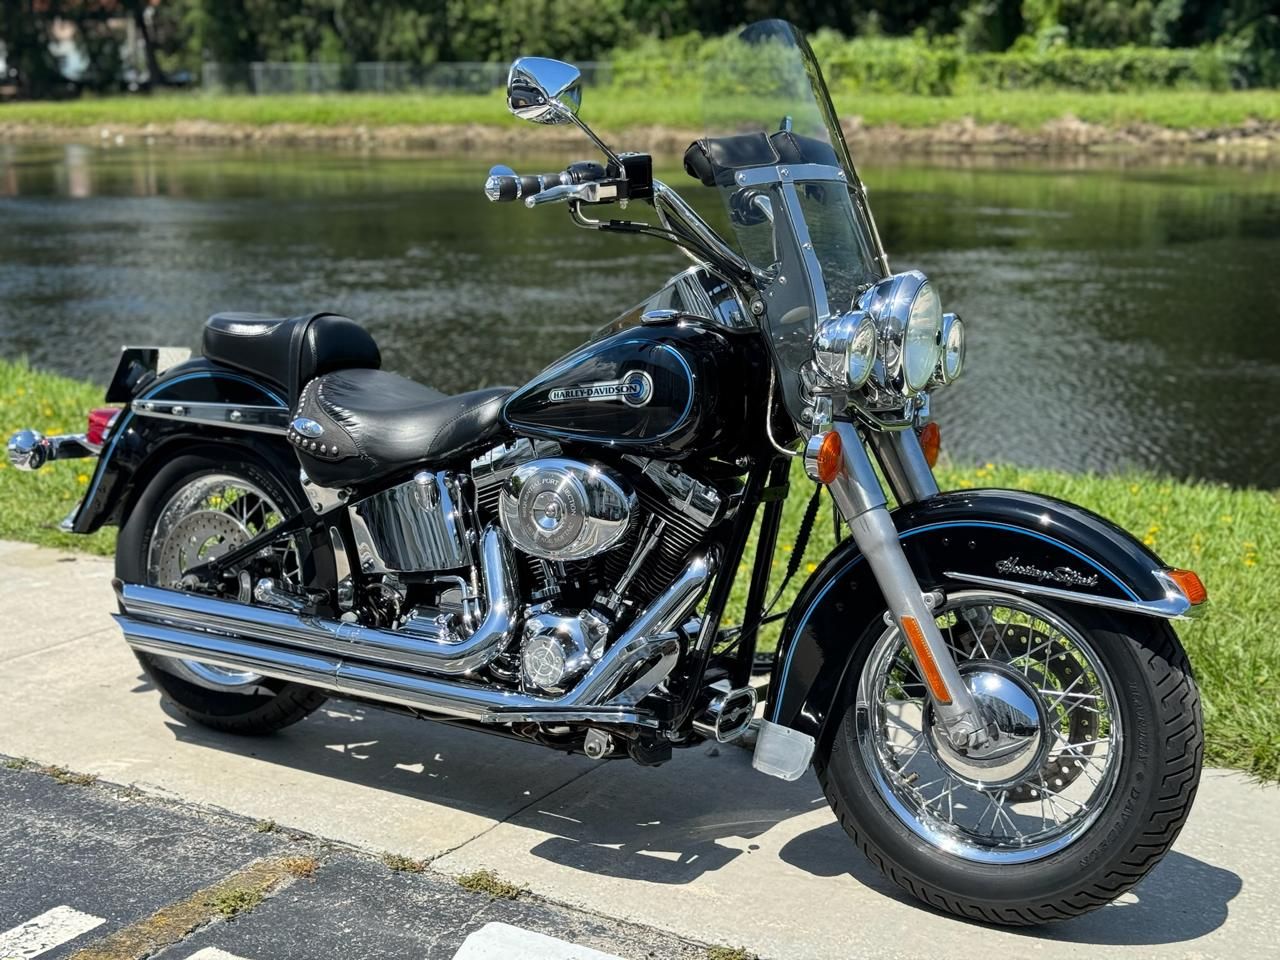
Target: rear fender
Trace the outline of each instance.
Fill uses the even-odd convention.
[[[105,524],[121,525],[158,466],[186,449],[218,444],[248,447],[281,470],[283,477],[295,477],[299,468],[293,451],[285,439],[284,426],[277,431],[261,424],[214,423],[184,419],[174,414],[173,401],[189,404],[242,404],[249,408],[270,408],[273,420],[287,421],[288,406],[278,389],[199,357],[166,369],[162,374],[142,380],[132,400],[116,420],[104,445],[87,492],[70,525],[75,533],[91,533]],[[158,416],[155,411],[169,411],[169,416]],[[185,414],[190,412],[188,407],[177,407]],[[145,409],[148,403],[154,404],[151,413]]]
[[[1007,490],[975,490],[941,494],[894,511],[893,518],[909,563],[925,591],[946,583],[963,583],[1067,603],[1079,603],[1170,620],[1190,616],[1192,605],[1165,572],[1167,568],[1153,552],[1115,524],[1079,506],[1041,495]],[[884,615],[885,603],[874,577],[855,545],[847,539],[821,564],[801,591],[784,626],[773,671],[767,719],[820,738],[835,704],[858,639]]]

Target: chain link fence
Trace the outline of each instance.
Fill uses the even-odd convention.
[[[201,86],[208,91],[262,94],[364,92],[372,93],[421,91],[468,93],[486,93],[505,86],[510,63],[462,62],[423,64],[403,62],[364,62],[355,64],[291,62],[220,63],[207,61],[202,68]],[[587,85],[606,85],[612,78],[612,65],[604,62],[585,62],[577,64]]]

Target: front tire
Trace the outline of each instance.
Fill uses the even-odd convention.
[[[1024,753],[984,770],[951,753],[935,732],[925,688],[895,628],[868,625],[852,657],[835,732],[818,752],[815,766],[829,802],[847,833],[887,876],[916,897],[941,910],[992,924],[1029,925],[1076,916],[1110,902],[1144,877],[1171,847],[1187,817],[1200,777],[1203,737],[1199,698],[1184,651],[1168,623],[1076,606],[1046,606],[1018,596],[972,592],[953,584],[938,620],[965,676],[1002,679],[1039,700],[1041,742],[1031,727]]]
[[[298,498],[274,471],[244,451],[227,449],[217,456],[188,454],[171,461],[156,474],[133,508],[116,541],[116,576],[124,581],[174,588],[182,570],[239,545],[263,528],[302,508]],[[143,670],[168,702],[189,720],[215,730],[244,735],[268,735],[301,720],[325,702],[327,695],[315,688],[191,661],[136,653]],[[330,559],[307,554],[304,544],[294,544],[291,551],[281,551],[270,574],[287,580],[301,576],[302,565]]]

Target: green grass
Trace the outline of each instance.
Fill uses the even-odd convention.
[[[1206,758],[1209,763],[1243,769],[1267,780],[1280,780],[1280,639],[1273,625],[1280,571],[1280,492],[1229,488],[1219,484],[1179,482],[1146,474],[1084,475],[992,465],[972,466],[944,462],[937,473],[942,488],[997,487],[1028,489],[1076,502],[1107,516],[1149,543],[1169,564],[1196,569],[1208,587],[1212,603],[1203,619],[1177,627],[1194,665],[1203,696],[1208,735]],[[88,538],[60,534],[55,527],[85,489],[89,480],[90,461],[59,462],[31,475],[0,465],[0,537],[110,554],[115,531],[104,531]],[[0,428],[5,432],[30,424],[47,432],[80,431],[86,409],[102,402],[100,389],[29,369],[25,363],[0,361]],[[776,582],[785,570],[812,484],[796,469],[774,569]],[[835,543],[829,501],[825,501],[801,570],[779,606],[789,603],[806,577]],[[729,617],[732,623],[744,603],[750,559],[742,567]],[[777,627],[762,633],[762,649],[773,648]]]
[[[96,462],[91,460],[58,461],[33,473],[15,470],[5,461],[0,462],[0,539],[19,540],[110,556],[114,549],[114,528],[86,537],[61,533],[57,526],[86,491]],[[0,431],[5,439],[18,428],[32,427],[48,435],[63,433],[83,433],[89,408],[103,405],[103,388],[30,369],[24,361],[0,361]]]
[[[451,94],[226,95],[178,94],[143,97],[85,98],[68,102],[11,103],[0,105],[0,122],[64,127],[166,124],[194,121],[251,126],[294,124],[322,127],[452,124],[515,125],[499,92],[485,95]],[[989,91],[941,97],[835,92],[834,100],[841,116],[860,115],[867,126],[896,125],[922,128],[969,117],[980,123],[1002,123],[1030,130],[1067,115],[1111,127],[1142,123],[1179,129],[1234,127],[1251,119],[1280,123],[1280,94],[1272,90],[1217,92],[1187,90],[1154,90],[1145,92],[1101,94],[1071,91]],[[654,97],[637,90],[604,88],[586,91],[583,117],[607,132],[651,124],[693,130],[702,128],[702,106],[696,94]]]

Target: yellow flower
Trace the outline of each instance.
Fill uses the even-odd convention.
[[[78,483],[82,484],[87,484],[89,480],[89,475],[82,473],[77,476]]]
[[[1233,516],[1229,514],[1224,514],[1220,516],[1220,522],[1224,524],[1229,524],[1233,523]]]
[[[968,480],[959,480],[959,486],[963,488],[973,488],[974,486],[973,482]]]
[[[1138,484],[1131,484],[1129,489],[1131,493],[1136,494],[1140,492],[1140,488]]]
[[[1245,566],[1252,567],[1256,565],[1256,558],[1250,556],[1246,556],[1243,561]]]
[[[806,569],[808,573],[812,573],[816,571],[817,567],[816,563],[811,562],[806,564]]]
[[[984,469],[988,471],[993,471],[995,468],[993,462],[988,462],[984,465]]]
[[[15,395],[19,397],[25,396],[26,392],[25,388],[20,387],[16,389]]]

